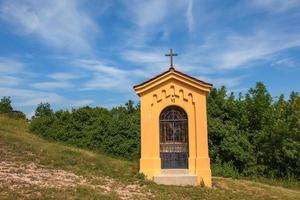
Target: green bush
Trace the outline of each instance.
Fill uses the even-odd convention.
[[[54,113],[48,111],[52,109],[48,106],[47,107],[48,112],[44,112],[45,108],[44,104],[39,104],[39,115],[33,119],[30,125],[30,129],[34,132],[41,135],[46,138],[65,142],[74,145],[78,147],[97,150],[104,151],[110,154],[123,157],[130,159],[137,159],[139,155],[139,121],[139,112],[138,108],[124,107],[113,108],[112,110],[98,107],[95,108],[85,107],[77,109],[72,109],[72,111],[65,111],[61,110]]]
[[[1,98],[0,103],[0,114],[3,115],[4,115],[10,118],[15,119],[23,119],[25,120],[26,118],[25,114],[20,111],[18,111],[14,110],[11,104],[11,100],[10,97],[3,96],[5,97]]]
[[[228,94],[225,87],[213,88],[207,98],[209,149],[213,175],[222,176],[238,177],[242,176],[253,177],[284,178],[300,180],[300,97],[298,93],[292,92],[289,99],[285,99],[282,94],[279,98],[272,98],[263,83],[257,83],[255,88],[251,88],[245,95],[239,94],[237,98],[233,93]],[[30,126],[31,130],[47,138],[68,143],[80,147],[104,151],[110,154],[130,159],[135,159],[139,158],[140,127],[139,105],[135,106],[130,100],[125,106],[120,106],[110,110],[98,107],[94,108],[87,107],[65,111],[52,112],[49,104],[40,104],[37,110],[36,115]]]
[[[226,162],[222,163],[221,159],[217,159],[213,164],[212,162],[212,171],[214,176],[218,176],[227,177],[237,178],[240,177],[240,173],[237,170],[233,164],[233,162]]]
[[[257,83],[255,88],[251,88],[244,96],[240,93],[237,99],[233,93],[228,95],[225,87],[218,89],[214,88],[208,96],[208,119],[209,141],[210,155],[213,165],[213,175],[236,176],[236,171],[240,176],[257,177],[261,176],[271,178],[285,178],[300,179],[300,97],[298,93],[292,92],[289,99],[286,101],[283,95],[274,100],[262,83]]]

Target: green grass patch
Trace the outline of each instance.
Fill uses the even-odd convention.
[[[45,166],[50,169],[61,169],[75,173],[84,177],[101,177],[106,176],[126,185],[134,182],[143,185],[144,190],[150,192],[153,196],[149,195],[149,199],[209,199],[213,200],[240,199],[300,199],[299,182],[288,183],[272,180],[262,179],[258,179],[259,182],[235,179],[215,178],[213,180],[214,187],[211,189],[200,187],[190,187],[168,186],[157,185],[150,181],[145,181],[142,176],[138,174],[138,163],[122,159],[114,158],[103,153],[90,151],[77,148],[57,142],[50,142],[33,134],[28,131],[28,125],[25,121],[8,119],[0,116],[0,142],[9,146],[17,160],[23,162],[33,162]],[[81,186],[70,188],[59,189],[49,188],[41,188],[35,187],[16,190],[10,190],[0,186],[0,195],[1,199],[118,199],[119,195],[113,192],[107,194],[94,188]]]

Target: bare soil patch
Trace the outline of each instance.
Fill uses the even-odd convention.
[[[50,169],[46,167],[32,162],[26,163],[18,161],[17,159],[9,147],[0,142],[0,192],[4,190],[18,191],[27,190],[34,187],[43,188],[54,188],[61,189],[80,186],[89,187],[98,190],[102,193],[107,194],[111,193],[116,194],[121,199],[149,199],[149,197],[153,197],[153,194],[137,183],[138,182],[127,185],[119,181],[106,176],[100,176],[89,178],[83,177],[67,171],[58,169]]]

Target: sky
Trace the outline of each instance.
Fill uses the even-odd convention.
[[[23,111],[28,117],[32,116],[37,105],[41,102],[49,102],[54,109],[69,109],[84,106],[100,106],[109,108],[123,104],[131,99],[137,102],[138,98],[131,87],[169,69],[169,58],[164,55],[172,48],[179,55],[173,59],[176,69],[219,87],[225,85],[230,92],[245,92],[259,81],[265,84],[273,97],[283,94],[288,98],[291,91],[300,91],[300,0],[225,0],[144,0],[42,0],[0,0],[0,96],[11,96],[14,109]]]

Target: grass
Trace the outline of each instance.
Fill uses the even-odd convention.
[[[1,184],[1,176],[0,179],[0,199],[113,199],[126,198],[126,192],[130,192],[129,199],[209,199],[215,200],[238,199],[300,199],[299,183],[288,184],[283,181],[265,180],[254,181],[215,177],[213,180],[214,187],[212,189],[196,187],[162,186],[149,181],[142,180],[138,173],[138,164],[135,162],[114,158],[102,153],[89,151],[77,148],[60,143],[47,141],[29,132],[27,123],[23,121],[13,120],[0,115],[0,149],[6,147],[9,151],[1,151],[12,153],[5,158],[21,164],[34,163],[50,170],[63,170],[74,174],[88,180],[89,184],[61,187],[40,187],[37,185],[21,186],[17,188],[9,188],[9,185]],[[138,189],[128,189],[130,185],[138,185]],[[2,155],[1,154],[0,161],[6,161]],[[108,190],[102,188],[109,187]]]
[[[100,155],[94,152],[81,149],[57,142],[49,142],[35,135],[28,132],[28,127],[26,123],[22,123],[22,121],[11,121],[0,117],[0,138],[4,140],[8,144],[14,148],[14,153],[18,155],[25,155],[20,157],[25,161],[34,161],[42,165],[45,165],[52,168],[57,168],[66,170],[70,170],[80,175],[94,176],[100,174],[124,180],[122,181],[129,180],[136,174],[138,167],[137,163],[132,162],[120,159],[112,158],[104,154]],[[34,154],[24,154],[24,152],[30,152]]]
[[[267,184],[270,185],[282,187],[291,189],[300,190],[300,182],[293,179],[292,180],[278,179],[270,179],[262,177],[258,177],[260,178],[245,178],[248,180],[254,181]]]

